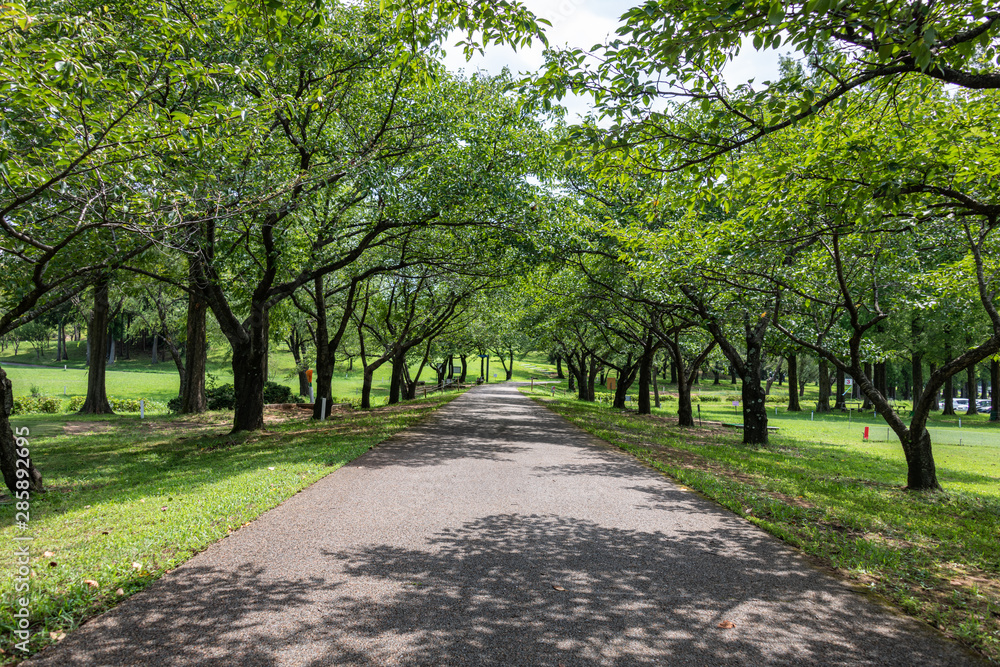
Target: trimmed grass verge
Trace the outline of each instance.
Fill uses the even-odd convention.
[[[594,435],[625,450],[679,482],[712,499],[809,555],[817,564],[830,569],[903,611],[927,622],[1000,665],[1000,472],[995,467],[973,470],[957,460],[953,469],[939,461],[939,476],[948,491],[929,495],[902,491],[905,468],[901,455],[881,450],[863,451],[845,444],[825,442],[789,420],[767,448],[745,448],[731,429],[711,428],[680,429],[674,420],[661,416],[643,417],[604,406],[559,397],[539,402]]]
[[[28,416],[13,419],[14,427],[28,427],[30,448],[44,477],[48,492],[31,500],[28,531],[14,531],[15,508],[8,495],[0,506],[0,535],[5,546],[0,555],[0,664],[12,664],[43,648],[83,622],[150,584],[166,572],[393,435],[409,427],[459,394],[451,392],[396,406],[336,414],[323,423],[275,412],[268,415],[267,431],[230,437],[230,413],[209,413],[192,418],[83,418],[76,416]],[[15,535],[30,535],[30,626],[29,655],[15,649],[15,601],[26,593],[15,593]]]

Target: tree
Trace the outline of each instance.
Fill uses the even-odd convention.
[[[592,94],[600,113],[611,120],[609,131],[583,126],[576,135],[615,151],[653,145],[663,148],[649,167],[674,171],[705,163],[804,121],[834,105],[846,108],[851,102],[849,94],[859,89],[892,97],[895,84],[913,76],[975,90],[1000,88],[1000,74],[994,65],[1000,14],[989,2],[949,0],[928,3],[918,0],[891,3],[847,2],[730,2],[726,0],[649,0],[623,14],[616,38],[588,53],[576,48],[551,53],[547,69],[535,83],[546,98],[560,98],[569,91]],[[722,75],[725,67],[750,41],[755,49],[776,49],[782,45],[803,53],[811,71],[791,63],[783,67],[778,81],[744,84],[731,91]],[[697,124],[677,112],[677,103],[690,100],[705,111]],[[932,119],[925,127],[947,127]],[[655,98],[666,103],[650,105]]]

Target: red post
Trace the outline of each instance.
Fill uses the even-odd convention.
[[[864,429],[864,436],[863,438],[866,442],[869,438],[869,427],[866,426]]]

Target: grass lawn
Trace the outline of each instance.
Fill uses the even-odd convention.
[[[27,396],[36,388],[44,395],[65,398],[64,409],[68,409],[68,399],[86,395],[87,370],[84,364],[85,343],[68,343],[70,362],[52,362],[53,352],[39,361],[28,344],[22,344],[18,355],[14,357],[12,346],[0,356],[0,362],[11,381],[15,396]],[[169,359],[153,365],[148,354],[141,356],[137,351],[131,359],[120,359],[108,367],[106,378],[108,395],[113,398],[143,398],[164,404],[159,412],[164,414],[166,402],[178,394],[179,380],[175,365]],[[359,399],[363,376],[360,365],[355,364],[352,370],[347,362],[338,364],[333,377],[332,390],[335,400]],[[273,381],[287,385],[297,392],[299,387],[293,357],[285,346],[274,344],[269,361],[269,373]],[[530,353],[515,358],[514,380],[522,380],[540,377],[554,369],[540,353]],[[208,367],[209,381],[220,385],[233,382],[228,350],[216,347],[210,351]],[[375,372],[372,395],[374,405],[383,404],[388,397],[391,367],[387,363]],[[490,364],[490,380],[503,381],[505,375],[499,359],[493,355]],[[479,375],[479,356],[469,355],[467,381],[474,382]],[[431,386],[436,382],[436,372],[426,366],[420,378]],[[48,366],[43,368],[8,365],[12,363]],[[415,373],[418,363],[410,369]]]
[[[229,413],[208,413],[194,417],[153,417],[144,421],[122,416],[85,418],[65,415],[32,415],[12,418],[14,427],[28,427],[31,453],[44,476],[48,492],[32,499],[27,531],[14,530],[15,506],[8,500],[0,505],[0,534],[6,547],[0,553],[0,665],[25,657],[14,649],[15,600],[25,593],[15,594],[14,536],[31,535],[30,613],[32,653],[86,620],[143,588],[169,570],[397,432],[403,430],[459,394],[450,392],[403,405],[337,414],[323,423],[269,413],[267,431],[236,439],[227,435],[231,418]]]
[[[684,430],[676,426],[676,401],[664,403],[664,408],[647,417],[612,409],[608,404],[579,402],[558,392],[544,404],[591,433],[626,450],[687,487],[696,490],[805,552],[818,564],[832,569],[857,585],[882,597],[898,608],[929,623],[1000,664],[1000,445],[935,445],[935,456],[944,493],[924,494],[905,492],[905,463],[899,442],[863,442],[863,426],[875,429],[880,420],[839,414],[811,418],[810,413],[787,413],[779,403],[777,417],[771,405],[768,422],[780,428],[768,447],[752,448],[741,445],[739,436],[731,429],[716,425]],[[1000,443],[1000,425],[986,423],[986,417],[964,417],[961,430],[956,418],[935,417],[932,424],[936,429],[974,435],[985,443]],[[742,423],[731,404],[710,401],[701,403],[704,421]],[[547,389],[523,390],[537,398],[551,394]]]

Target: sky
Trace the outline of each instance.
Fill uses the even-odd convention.
[[[568,45],[587,49],[612,37],[619,23],[618,16],[641,1],[579,0],[521,0],[524,5],[537,16],[549,20],[553,26],[545,30],[550,44],[555,47]],[[498,75],[505,65],[515,74],[539,71],[544,63],[541,44],[528,49],[514,50],[505,46],[489,46],[484,56],[477,56],[467,63],[460,47],[449,47],[445,63],[450,70],[471,73],[479,69]],[[724,74],[730,87],[746,82],[750,78],[760,81],[777,78],[778,53],[774,51],[757,52],[747,43],[737,59],[728,65]],[[585,99],[575,98],[564,102],[570,112],[569,120],[585,113],[588,107]]]

